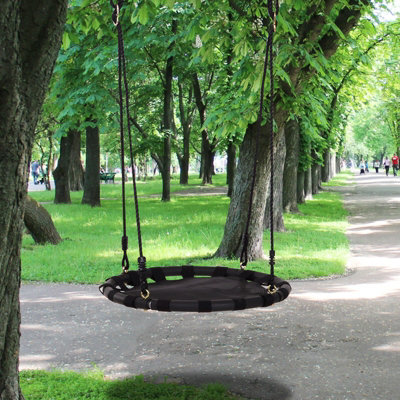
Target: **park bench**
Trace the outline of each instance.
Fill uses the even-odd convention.
[[[105,173],[100,173],[100,181],[104,181],[106,183],[110,182],[115,183],[114,179],[116,174],[117,173],[107,172],[103,172]]]

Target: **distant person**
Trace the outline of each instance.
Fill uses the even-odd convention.
[[[394,176],[397,176],[397,172],[399,168],[399,157],[394,153],[392,158],[392,162],[393,172]]]
[[[390,161],[389,161],[388,157],[386,157],[383,163],[384,169],[385,167],[386,176],[388,176],[389,172],[390,165]]]
[[[34,161],[31,166],[33,179],[35,185],[39,183],[38,181],[39,173],[39,164],[38,160],[34,160]]]
[[[368,162],[366,159],[365,164],[365,172],[368,173],[369,173],[369,169]]]
[[[360,171],[360,175],[365,173],[365,163],[363,159],[362,159],[359,165]]]
[[[373,164],[373,166],[375,169],[376,173],[380,172],[379,171],[380,163],[378,160],[375,160]]]

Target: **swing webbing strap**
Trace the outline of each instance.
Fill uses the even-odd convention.
[[[268,36],[266,44],[263,73],[260,93],[260,97],[255,144],[255,152],[252,178],[247,219],[245,229],[243,236],[242,249],[240,260],[241,267],[243,268],[247,265],[248,259],[249,229],[251,217],[256,178],[258,158],[259,154],[259,138],[261,134],[262,119],[264,99],[264,89],[268,65],[269,63],[270,81],[270,97],[269,118],[270,150],[270,166],[271,170],[270,183],[270,250],[269,254],[270,274],[273,278],[274,274],[275,257],[274,244],[274,217],[273,213],[274,207],[274,184],[274,130],[273,125],[275,105],[274,100],[273,69],[273,43],[274,33],[276,29],[276,16],[279,10],[279,5],[278,0],[275,3],[275,12],[273,8],[273,0],[268,0],[267,7],[271,22],[268,31]]]
[[[134,199],[136,218],[139,253],[138,261],[141,286],[141,290],[143,294],[147,293],[148,284],[145,276],[146,266],[146,259],[143,255],[139,209],[136,182],[135,163],[133,153],[133,149],[129,105],[129,91],[126,70],[126,63],[124,51],[124,45],[122,29],[119,19],[119,14],[124,2],[123,0],[119,0],[116,4],[111,0],[110,3],[113,8],[112,20],[117,29],[118,37],[118,79],[119,101],[120,123],[120,140],[122,183],[122,199],[123,225],[122,248],[123,252],[122,267],[124,272],[127,272],[129,268],[129,262],[127,253],[128,245],[128,239],[126,225],[126,199],[125,182],[126,178],[125,161],[124,109],[123,105],[124,101],[123,94],[123,90],[125,90],[125,108],[129,143],[130,157],[130,162],[132,169],[132,176]]]

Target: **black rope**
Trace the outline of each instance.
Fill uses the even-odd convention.
[[[129,262],[127,253],[128,245],[128,239],[126,231],[126,199],[125,182],[126,178],[125,161],[124,127],[123,108],[123,96],[122,81],[123,81],[125,92],[125,103],[127,123],[130,154],[130,160],[132,168],[132,177],[135,209],[138,241],[139,253],[138,261],[139,271],[139,275],[142,293],[148,295],[148,287],[147,280],[145,276],[146,266],[146,259],[143,255],[142,240],[141,236],[140,219],[136,181],[135,164],[134,160],[129,105],[129,92],[126,69],[126,62],[124,50],[124,45],[122,29],[119,19],[120,10],[123,4],[123,0],[120,0],[116,5],[110,0],[110,3],[114,10],[112,16],[113,23],[117,27],[118,37],[118,77],[119,95],[120,117],[120,135],[121,157],[122,181],[123,227],[122,248],[124,253],[122,261],[122,267],[125,273],[129,268]]]
[[[272,0],[268,0],[267,6],[268,12],[272,22],[268,31],[268,36],[266,44],[263,73],[260,92],[259,112],[258,114],[256,139],[255,144],[255,154],[249,202],[249,206],[246,225],[242,242],[242,250],[240,258],[240,264],[242,269],[247,265],[248,259],[249,228],[251,218],[256,178],[257,167],[259,151],[259,138],[261,134],[262,118],[264,98],[264,89],[269,59],[270,79],[270,108],[269,123],[270,143],[271,165],[270,201],[270,225],[271,239],[270,258],[269,262],[270,266],[270,274],[273,280],[274,272],[275,257],[274,244],[273,209],[274,209],[273,196],[274,161],[273,157],[274,145],[273,147],[274,137],[273,123],[274,113],[274,96],[273,73],[273,39],[276,28],[276,15],[279,7],[278,0],[276,0],[276,12],[274,12]]]

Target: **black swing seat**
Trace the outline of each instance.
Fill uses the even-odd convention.
[[[291,290],[290,284],[277,277],[254,271],[215,266],[171,266],[147,268],[144,272],[144,277],[155,282],[148,284],[148,298],[142,296],[138,271],[128,271],[120,275],[109,278],[99,288],[102,294],[112,301],[130,307],[141,309],[148,309],[160,311],[176,311],[199,312],[228,311],[259,307],[266,307],[283,300],[288,296]],[[166,277],[178,277],[178,279],[167,280]]]

